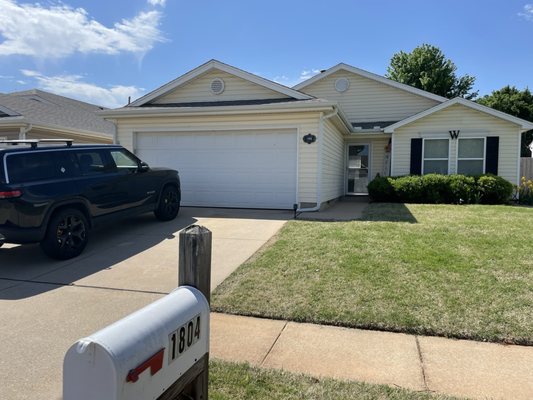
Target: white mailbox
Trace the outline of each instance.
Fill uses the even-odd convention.
[[[63,388],[63,400],[111,400],[118,399],[139,400],[156,399],[209,351],[209,305],[203,294],[195,288],[182,286],[163,298],[86,338],[79,340],[67,351],[64,361]]]

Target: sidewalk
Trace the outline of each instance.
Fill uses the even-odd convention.
[[[533,347],[494,344],[470,341],[343,328],[237,316],[215,313],[211,313],[211,336],[210,353],[212,357],[234,362],[247,362],[255,366],[270,368],[278,368],[319,377],[330,377],[345,380],[354,380],[401,387],[417,391],[427,391],[479,399],[533,400]]]

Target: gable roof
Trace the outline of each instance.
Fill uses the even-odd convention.
[[[314,97],[258,76],[221,62],[213,59],[184,74],[170,82],[147,94],[129,104],[129,106],[141,106],[157,98],[162,96],[194,79],[199,76],[209,71],[216,69],[220,70],[269,89],[299,100],[304,100],[311,99]]]
[[[528,130],[533,129],[533,123],[510,115],[494,109],[460,97],[455,98],[447,101],[396,123],[389,126],[384,129],[384,133],[393,133],[394,130],[411,123],[430,115],[454,105],[459,104],[464,106],[490,115],[503,120],[519,125],[524,130]]]
[[[335,66],[328,69],[294,86],[293,89],[300,90],[310,85],[315,82],[324,78],[340,70],[344,70],[371,80],[417,95],[428,98],[435,101],[442,102],[440,103],[447,101],[447,99],[429,92],[416,88],[412,86],[400,83],[376,74],[360,69],[344,63],[340,63]]]
[[[31,124],[37,127],[74,130],[85,133],[92,133],[101,136],[112,136],[115,125],[95,113],[104,109],[102,107],[46,92],[39,90],[31,90],[6,94],[0,94],[0,109],[5,115],[0,118],[0,126],[17,122]]]

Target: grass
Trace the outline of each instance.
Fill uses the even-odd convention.
[[[479,206],[372,204],[366,210],[363,220],[348,222],[317,222],[289,221],[270,245],[238,269],[216,289],[212,298],[212,307],[215,311],[297,321],[480,340],[533,344],[533,208],[501,206]]]
[[[434,395],[381,385],[376,385],[354,382],[338,381],[331,379],[318,379],[302,375],[294,374],[282,371],[268,370],[250,367],[246,364],[237,364],[212,360],[210,364],[209,389],[209,398],[215,400],[240,400],[244,399],[265,400],[286,400],[307,399],[312,400],[323,399],[340,400],[347,399],[372,400],[451,400],[451,397]]]

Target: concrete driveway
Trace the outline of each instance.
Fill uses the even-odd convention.
[[[114,226],[92,232],[90,243],[83,254],[75,260],[57,262],[44,257],[37,245],[18,246],[6,245],[0,249],[0,399],[60,399],[62,391],[62,362],[65,352],[76,340],[89,334],[160,298],[177,286],[178,231],[192,224],[201,224],[213,232],[212,289],[216,286],[271,238],[291,216],[291,212],[271,211],[183,208],[176,220],[164,223],[157,222],[151,214],[124,221]]]

